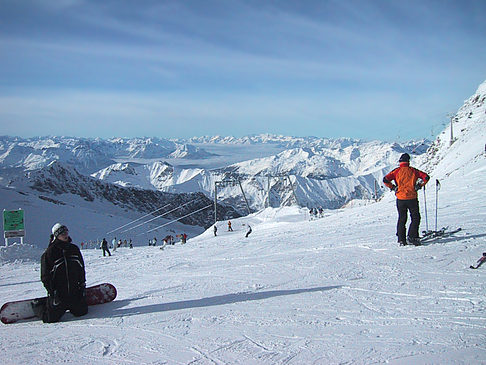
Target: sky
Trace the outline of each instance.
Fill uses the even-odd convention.
[[[450,114],[455,112],[486,78],[486,0],[437,1],[361,1],[194,0],[190,1],[40,0],[0,0],[0,134],[24,137],[54,135],[89,137],[138,137],[185,138],[208,135],[241,136],[265,133],[294,136],[347,137],[369,140],[403,140],[433,137],[441,131]]]

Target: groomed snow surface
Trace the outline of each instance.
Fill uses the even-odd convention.
[[[326,213],[325,218],[309,221],[307,211],[296,208],[271,209],[232,222],[234,232],[227,232],[226,222],[220,222],[217,238],[211,229],[183,245],[168,246],[163,250],[153,247],[120,248],[110,257],[103,257],[99,249],[84,250],[88,285],[111,281],[117,288],[118,296],[114,302],[92,307],[85,317],[75,318],[68,312],[60,323],[44,324],[39,321],[26,321],[0,327],[0,348],[4,364],[373,364],[486,364],[486,265],[475,270],[469,269],[486,249],[486,199],[483,187],[486,170],[485,157],[481,156],[442,180],[442,188],[439,192],[438,226],[462,227],[463,231],[453,237],[431,242],[423,247],[398,247],[395,235],[396,213],[394,196],[390,193],[380,202]],[[2,250],[3,263],[0,267],[0,296],[3,302],[45,295],[39,279],[38,251],[32,249],[33,261],[16,253],[17,261],[7,253],[14,248]],[[435,226],[435,192],[433,179],[427,190],[428,219],[429,229]],[[424,198],[421,190],[422,229],[425,229]],[[254,231],[248,238],[244,238],[249,223]]]

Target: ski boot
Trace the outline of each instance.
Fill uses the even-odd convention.
[[[42,319],[46,308],[46,298],[41,298],[39,299],[33,300],[31,303],[32,309],[34,313],[38,318]]]
[[[421,246],[421,242],[419,238],[417,238],[407,237],[408,244],[416,246]]]

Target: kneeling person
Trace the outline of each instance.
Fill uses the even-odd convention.
[[[52,232],[50,244],[41,257],[41,279],[48,293],[48,298],[45,307],[37,313],[44,322],[50,323],[59,321],[65,312],[68,310],[75,316],[81,316],[88,313],[88,308],[85,295],[85,269],[83,257],[78,247],[73,244],[66,226],[56,223],[52,228]]]

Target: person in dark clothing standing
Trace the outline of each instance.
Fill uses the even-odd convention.
[[[66,226],[56,223],[52,228],[51,242],[41,257],[41,280],[48,293],[47,303],[41,308],[33,309],[42,319],[46,323],[58,322],[68,309],[75,316],[82,316],[88,313],[88,306],[86,302],[85,291],[85,269],[83,257],[78,247],[73,244]]]
[[[103,251],[103,256],[105,256],[106,251],[110,257],[111,255],[111,254],[108,247],[108,243],[104,237],[102,241],[101,247]]]
[[[417,190],[421,189],[430,179],[429,175],[421,171],[410,166],[410,155],[404,152],[399,159],[400,166],[392,171],[383,178],[384,184],[396,193],[397,201],[396,203],[398,212],[397,233],[398,241],[401,246],[409,244],[420,245],[419,233],[420,217],[418,197]],[[410,211],[411,223],[408,230],[408,243],[407,241],[406,226],[408,215]]]
[[[245,237],[248,238],[248,236],[252,233],[252,229],[250,225],[248,225],[248,229],[246,234]]]

